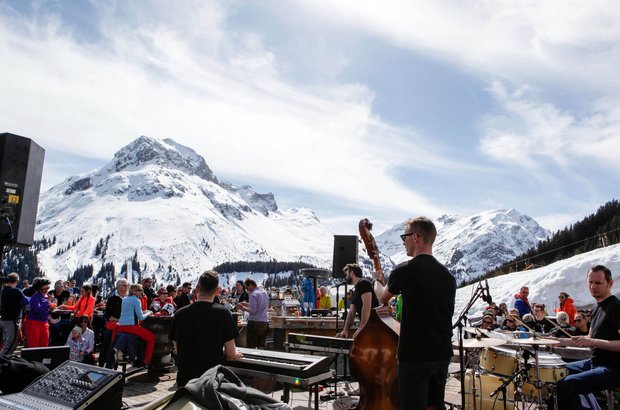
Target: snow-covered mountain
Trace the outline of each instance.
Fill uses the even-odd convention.
[[[534,246],[540,241],[551,235],[549,231],[541,226],[533,219],[514,210],[515,209],[487,211],[468,217],[442,215],[435,223],[438,233],[433,249],[435,257],[447,266],[455,276],[458,282],[478,277],[486,271],[514,258]],[[390,257],[393,262],[397,264],[407,259],[402,242],[399,236],[404,232],[404,223],[394,226],[376,237],[377,244],[382,253]]]
[[[202,271],[227,261],[301,261],[324,267],[331,265],[333,235],[308,208],[279,209],[272,193],[259,194],[249,186],[236,187],[229,183],[219,181],[204,159],[194,151],[169,139],[159,140],[142,136],[117,152],[110,163],[93,172],[70,177],[41,195],[35,238],[56,238],[55,244],[38,254],[39,263],[47,276],[65,278],[81,265],[93,264],[96,274],[103,263],[114,262],[117,270],[137,253],[142,269],[146,263],[146,273],[165,278],[178,274],[182,280],[194,278]]]

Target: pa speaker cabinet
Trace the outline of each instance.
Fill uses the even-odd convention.
[[[334,278],[344,278],[343,267],[350,263],[358,263],[358,237],[355,235],[334,235],[333,267],[332,273]]]
[[[3,132],[0,137],[0,241],[6,244],[11,244],[31,246],[33,243],[45,150],[29,138]]]

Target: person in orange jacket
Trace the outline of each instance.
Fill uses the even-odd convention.
[[[569,318],[570,325],[574,327],[575,325],[574,318],[577,311],[576,307],[574,305],[574,300],[565,292],[561,292],[558,297],[560,301],[560,308],[555,310],[557,312],[561,311],[566,312]]]
[[[90,285],[83,285],[81,288],[81,295],[75,303],[71,305],[65,304],[60,306],[59,309],[73,310],[74,314],[74,318],[79,318],[83,316],[88,316],[92,320],[94,308],[96,302],[95,298],[91,295],[92,289]]]

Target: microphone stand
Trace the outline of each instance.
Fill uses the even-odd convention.
[[[465,326],[467,319],[468,312],[477,300],[482,297],[484,289],[480,281],[475,291],[470,300],[461,313],[452,327],[453,329],[458,328],[459,356],[460,367],[461,399],[464,407],[466,402],[465,387],[465,365],[464,360],[463,337],[463,329]],[[473,391],[473,396],[474,410],[476,410],[476,406],[475,391]],[[475,384],[475,373],[472,378]]]

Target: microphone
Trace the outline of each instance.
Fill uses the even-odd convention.
[[[488,282],[489,281],[485,279],[485,287],[481,290],[483,290],[482,299],[487,303],[491,304],[492,302],[492,297],[490,294]]]
[[[344,281],[343,282],[336,284],[330,287],[333,288],[337,288],[348,284],[346,283],[348,282]]]

